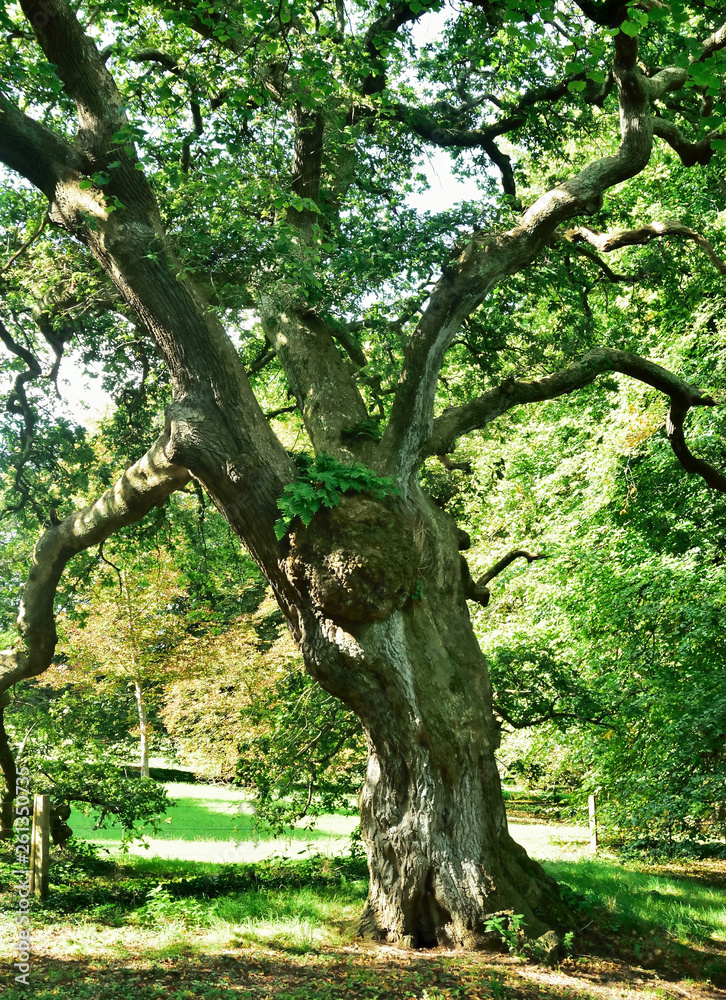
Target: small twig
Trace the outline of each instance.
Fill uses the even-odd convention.
[[[18,761],[22,755],[28,740],[34,729],[38,726],[39,722],[35,722],[28,730],[25,735],[16,753],[16,761]]]
[[[49,214],[47,209],[38,229],[19,249],[0,270],[0,275],[4,274],[23,253],[37,240],[44,230],[49,221]]]
[[[111,561],[106,558],[103,552],[103,541],[99,546],[98,554],[101,561],[108,565],[117,573],[119,581],[120,594],[123,595],[123,580],[122,571]]]

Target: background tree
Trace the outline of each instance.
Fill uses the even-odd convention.
[[[125,699],[108,695],[102,699],[77,694],[71,689],[23,681],[14,690],[5,712],[8,737],[23,763],[29,767],[33,791],[50,795],[53,818],[69,819],[71,803],[87,813],[94,811],[98,827],[114,823],[121,825],[123,841],[132,841],[154,827],[170,806],[165,786],[154,782],[144,782],[124,767],[129,755],[129,718]],[[55,843],[63,846],[73,831],[65,822],[51,828]]]
[[[549,558],[526,576],[514,568],[478,624],[484,647],[489,654],[497,708],[507,727],[546,724],[523,748],[526,767],[582,796],[600,789],[603,816],[629,841],[667,842],[675,836],[704,841],[720,835],[715,822],[723,796],[723,745],[726,717],[722,683],[724,582],[721,552],[725,512],[722,498],[700,496],[687,482],[674,490],[671,461],[653,401],[643,393],[639,399],[618,386],[590,405],[620,404],[609,412],[609,425],[594,425],[588,406],[560,408],[545,425],[512,428],[504,454],[511,479],[489,494],[483,525],[502,527],[505,510],[510,527],[521,516],[529,523],[526,535],[520,523],[518,535],[547,552]],[[582,458],[582,438],[604,437],[596,462]],[[722,447],[723,436],[702,438],[702,447],[717,455]],[[485,444],[481,472],[502,451]],[[568,517],[552,507],[552,495],[567,497]],[[722,348],[721,331],[709,363],[717,365]],[[504,757],[517,759],[523,747],[518,739]]]
[[[175,649],[185,635],[184,623],[174,612],[174,601],[181,595],[179,575],[159,553],[155,559],[133,565],[118,565],[106,559],[106,572],[88,598],[87,616],[82,626],[67,621],[62,624],[64,640],[60,647],[66,658],[65,673],[77,691],[83,689],[97,697],[116,693],[120,689],[131,688],[136,710],[139,739],[138,747],[140,775],[149,778],[149,754],[151,739],[148,699],[158,698],[161,687],[175,670],[173,663]]]
[[[64,0],[25,0],[6,11],[5,82],[0,105],[0,159],[35,190],[12,184],[7,212],[17,221],[22,206],[51,223],[18,237],[18,249],[51,265],[84,259],[44,296],[41,268],[17,279],[3,339],[18,373],[9,392],[17,442],[13,481],[28,506],[43,469],[38,417],[27,387],[53,378],[37,346],[45,341],[58,358],[72,335],[92,347],[111,374],[129,365],[143,380],[163,362],[172,398],[157,440],[91,507],[56,518],[37,544],[24,594],[18,647],[4,657],[1,689],[46,670],[55,650],[54,594],[68,560],[146,514],[192,480],[202,485],[270,583],[312,677],[358,715],[366,734],[370,757],[362,798],[362,828],[372,879],[361,929],[414,945],[486,942],[486,915],[504,910],[523,914],[531,935],[565,918],[555,887],[508,835],[494,754],[499,739],[486,664],[471,627],[466,599],[489,600],[458,554],[468,539],[419,486],[421,464],[517,406],[567,395],[616,370],[670,397],[667,436],[682,466],[724,491],[724,474],[686,446],[683,423],[691,407],[712,407],[713,397],[662,366],[663,355],[610,329],[595,347],[586,320],[571,331],[554,325],[547,350],[525,350],[508,376],[489,360],[503,346],[495,290],[556,248],[565,271],[575,254],[607,276],[603,254],[672,237],[692,244],[699,262],[723,272],[710,207],[699,213],[698,230],[639,204],[636,190],[661,142],[673,151],[660,182],[696,186],[717,175],[723,113],[722,63],[726,34],[716,6],[682,4],[481,2],[450,12],[431,43],[420,43],[414,29],[440,9],[439,2],[369,3],[360,8],[187,2],[71,8]],[[405,204],[419,180],[421,151],[430,144],[471,152],[460,168],[478,175],[482,198],[454,213],[423,217]],[[450,393],[445,369],[454,348],[471,354],[470,374]],[[635,179],[625,228],[611,214],[610,191]],[[269,422],[290,407],[304,461],[290,458],[289,434]],[[136,356],[116,355],[114,330],[138,330]],[[558,295],[559,268],[541,286],[543,308]],[[67,432],[62,446],[77,455],[82,442]],[[103,289],[86,311],[85,290]],[[502,197],[488,166],[500,172]]]
[[[267,701],[269,688],[274,688],[290,672],[300,670],[299,654],[290,637],[276,603],[269,596],[258,605],[256,600],[243,615],[222,624],[215,620],[203,622],[204,629],[196,628],[175,651],[176,668],[164,686],[160,716],[178,759],[203,777],[229,781],[235,776],[241,743],[250,727],[249,717],[256,703]],[[247,597],[254,599],[254,590]]]

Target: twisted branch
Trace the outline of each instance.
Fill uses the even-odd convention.
[[[461,564],[462,576],[466,598],[486,607],[490,600],[490,591],[488,587],[489,582],[504,571],[512,562],[519,558],[525,558],[528,564],[546,558],[545,553],[533,554],[521,549],[511,551],[500,559],[475,582],[472,578],[467,560],[461,555]]]
[[[721,274],[726,274],[726,261],[719,256],[711,243],[699,233],[673,219],[646,225],[633,230],[601,234],[587,226],[570,230],[564,234],[564,238],[574,243],[585,242],[602,252],[608,253],[628,246],[643,245],[654,239],[672,236],[694,242],[704,250],[714,265]]]
[[[17,650],[0,653],[0,696],[18,681],[39,675],[47,669],[53,657],[57,640],[54,610],[56,589],[67,564],[73,556],[92,546],[98,545],[119,529],[139,520],[155,507],[163,503],[171,493],[184,487],[190,479],[189,472],[169,459],[166,453],[170,435],[165,431],[148,452],[125,472],[122,477],[93,504],[66,517],[45,531],[36,545],[22,599],[18,623],[21,642]]]
[[[589,384],[604,372],[620,372],[647,384],[670,397],[671,405],[666,421],[666,433],[676,456],[686,471],[700,475],[711,488],[726,493],[726,477],[717,468],[691,454],[685,439],[684,422],[691,407],[718,405],[713,398],[662,367],[638,356],[617,350],[600,347],[588,353],[569,367],[538,380],[528,381],[509,379],[496,388],[461,406],[448,409],[434,423],[434,430],[424,449],[425,455],[435,455],[451,451],[457,438],[475,429],[483,427],[511,408],[528,403],[544,401],[568,394]]]

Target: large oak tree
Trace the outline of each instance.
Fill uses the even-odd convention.
[[[689,451],[683,425],[690,407],[714,405],[708,394],[617,342],[592,347],[543,377],[487,378],[487,337],[470,343],[474,373],[456,405],[442,409],[440,372],[462,329],[482,333],[491,292],[554,246],[584,260],[610,280],[619,278],[603,255],[665,237],[691,242],[706,266],[726,270],[711,241],[679,219],[643,218],[627,229],[603,233],[597,219],[613,188],[647,172],[661,146],[676,153],[668,169],[710,170],[722,139],[722,56],[726,35],[717,4],[474,0],[442,13],[440,2],[226,3],[192,0],[68,4],[65,0],[23,0],[5,7],[4,80],[0,97],[0,161],[44,197],[48,212],[39,232],[8,263],[17,270],[44,240],[52,240],[60,277],[25,311],[8,309],[0,334],[17,371],[8,406],[20,424],[15,480],[21,503],[35,502],[23,472],[38,428],[27,388],[47,373],[27,329],[30,314],[58,359],[92,312],[110,340],[135,325],[142,376],[162,365],[173,393],[161,435],[93,505],[55,520],[38,541],[23,597],[17,649],[3,654],[0,692],[47,669],[55,651],[54,596],[71,557],[139,519],[192,480],[201,484],[267,577],[313,678],[357,713],[366,734],[370,759],[360,807],[372,881],[361,928],[392,941],[470,946],[487,940],[486,919],[503,911],[523,914],[532,936],[561,923],[565,914],[554,884],[509,836],[494,754],[499,741],[486,666],[471,627],[466,599],[487,602],[490,574],[475,583],[460,553],[468,539],[420,487],[419,472],[427,457],[450,454],[460,437],[487,425],[511,408],[574,392],[604,373],[619,372],[647,383],[671,399],[666,431],[681,465],[716,489],[726,490],[726,476]],[[482,200],[459,215],[420,216],[406,204],[423,151],[434,146],[465,153],[481,184]],[[300,424],[307,451],[325,459],[298,469],[261,405],[266,377],[282,380]],[[282,491],[295,481],[301,511],[322,493],[329,505],[276,533]],[[523,209],[519,200],[528,162],[541,183],[547,156],[561,169]],[[33,297],[33,271],[16,276],[13,295]],[[95,290],[68,275],[73,254]],[[28,189],[9,180],[8,197],[22,200]],[[11,789],[15,775],[5,744],[4,773]],[[355,478],[367,491],[334,492]]]

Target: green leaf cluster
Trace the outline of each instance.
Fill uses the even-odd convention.
[[[29,765],[31,787],[36,793],[50,793],[54,803],[73,803],[86,812],[94,810],[100,812],[99,827],[116,821],[122,826],[124,842],[130,842],[148,829],[154,829],[170,805],[165,787],[153,781],[140,779],[137,773],[129,774],[123,764],[128,758],[130,720],[127,706],[122,698],[111,695],[98,700],[66,690],[60,693],[32,682],[22,682],[15,688],[13,700],[6,712],[6,724],[11,744],[22,745],[22,753],[17,762]]]
[[[295,482],[286,486],[277,503],[283,517],[276,522],[275,528],[277,539],[282,539],[289,530],[293,520],[298,517],[307,528],[313,517],[322,507],[333,508],[338,506],[343,495],[350,492],[366,493],[379,500],[398,492],[391,478],[377,475],[372,469],[359,462],[344,464],[329,456],[322,454],[304,463],[302,473]]]

